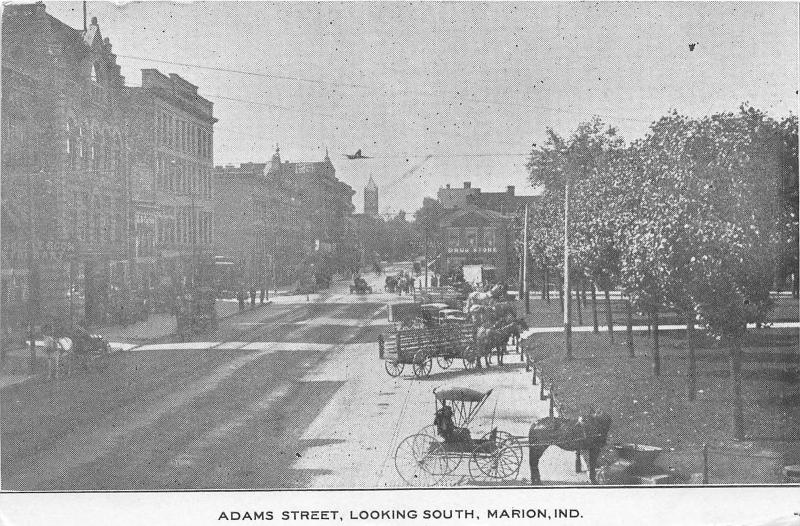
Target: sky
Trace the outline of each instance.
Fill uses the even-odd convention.
[[[199,87],[199,93],[215,103],[215,164],[268,161],[278,143],[284,161],[320,161],[328,150],[339,177],[357,190],[353,200],[357,213],[363,209],[363,188],[371,174],[379,186],[381,212],[416,211],[425,196],[433,196],[445,183],[461,187],[466,180],[488,192],[515,185],[519,194],[533,194],[524,165],[532,144],[543,142],[548,127],[565,136],[596,114],[630,140],[644,136],[650,124],[672,108],[691,116],[736,110],[745,101],[779,118],[798,111],[798,5],[794,3],[699,2],[607,3],[312,3],[210,2],[180,3],[146,2],[121,4],[88,1],[89,17],[97,16],[103,37],[109,37],[129,86],[140,84],[140,69],[154,67],[166,73],[177,73]],[[83,26],[80,2],[49,2],[47,11],[75,28]],[[359,149],[372,159],[349,161],[343,155]],[[158,60],[213,68],[217,70],[165,63]]]

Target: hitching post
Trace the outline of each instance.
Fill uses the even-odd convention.
[[[540,382],[540,401],[543,401],[547,399],[544,393],[544,380],[543,371],[542,374],[542,378]]]

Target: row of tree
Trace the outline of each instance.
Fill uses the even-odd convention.
[[[744,433],[741,386],[742,341],[748,323],[764,322],[772,304],[769,292],[792,275],[795,294],[797,289],[798,219],[798,123],[796,115],[777,120],[756,109],[743,105],[739,112],[692,118],[673,112],[652,124],[645,138],[626,144],[613,127],[596,118],[579,126],[567,139],[549,129],[546,144],[534,148],[527,164],[532,184],[545,188],[541,206],[531,213],[528,250],[546,277],[562,273],[565,191],[568,185],[570,282],[605,291],[616,289],[623,291],[630,309],[648,314],[654,328],[653,371],[658,376],[661,368],[657,334],[659,312],[674,312],[686,321],[689,346],[688,391],[692,400],[696,389],[696,366],[691,334],[697,328],[723,342],[729,350],[734,432],[740,439]]]

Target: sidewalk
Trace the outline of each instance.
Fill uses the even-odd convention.
[[[90,329],[91,334],[100,334],[111,343],[112,351],[126,350],[150,341],[169,336],[176,332],[176,320],[174,315],[167,313],[154,313],[149,315],[147,320],[134,323],[125,326],[117,325],[98,327]],[[33,375],[28,374],[29,367],[30,351],[29,347],[21,347],[6,351],[6,362],[0,373],[0,389],[43,375],[47,367],[47,361],[42,348],[37,341],[37,373]],[[231,317],[239,314],[238,302],[221,299],[216,300],[216,309],[218,318],[222,319]],[[261,304],[257,300],[256,307],[270,305],[272,301]],[[249,300],[244,313],[252,311]]]
[[[342,382],[342,386],[304,433],[300,440],[312,444],[292,467],[317,474],[309,486],[316,488],[358,487],[362,488],[409,487],[396,470],[395,456],[398,445],[407,437],[432,424],[436,409],[432,390],[437,387],[458,386],[482,390],[492,389],[492,393],[469,427],[473,437],[479,438],[495,428],[519,437],[527,437],[531,422],[549,414],[549,401],[540,399],[540,385],[532,385],[532,372],[526,372],[516,353],[506,355],[506,365],[465,372],[459,363],[443,371],[435,363],[431,376],[419,381],[408,372],[395,379],[386,375],[382,361],[376,359],[374,345],[364,345],[363,349],[353,348],[334,354],[304,377],[304,381]],[[548,449],[539,464],[543,479],[548,483],[575,484],[588,484],[587,472],[575,473],[575,454],[553,447]],[[438,483],[443,486],[460,486],[477,484],[470,479],[468,456],[457,469]],[[522,448],[519,472],[514,480],[495,482],[495,485],[527,485],[530,480],[527,448]],[[364,371],[352,371],[353,361],[363,365]],[[488,481],[480,481],[478,485],[493,485]],[[365,435],[354,430],[372,430]]]

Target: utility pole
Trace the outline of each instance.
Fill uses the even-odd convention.
[[[529,206],[527,203],[525,207],[523,242],[523,268],[522,289],[524,294],[525,304],[525,310],[526,314],[530,314],[529,290],[528,281],[528,230],[529,210]]]
[[[569,281],[569,253],[568,230],[569,206],[570,176],[571,166],[566,170],[564,204],[564,278],[563,276],[564,289],[562,295],[564,303],[563,314],[566,360],[572,360],[572,330],[570,316],[570,301],[571,297]]]
[[[425,288],[428,289],[428,268],[429,264],[428,257],[429,257],[428,252],[428,230],[429,229],[425,228],[424,237],[425,267],[424,272],[424,276]]]
[[[29,226],[27,263],[28,271],[28,321],[30,353],[29,364],[30,374],[34,374],[36,370],[35,324],[37,319],[38,297],[38,276],[34,277],[34,248],[36,244],[34,239],[36,231],[34,224],[34,213],[32,180],[30,170],[27,174],[28,202],[29,207],[28,214],[28,226]]]
[[[267,283],[267,269],[266,267],[268,259],[267,254],[267,235],[266,214],[266,210],[263,210],[262,215],[262,262],[261,271],[263,274],[263,281],[262,286],[265,291],[265,300],[269,301],[269,287]]]

